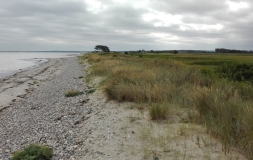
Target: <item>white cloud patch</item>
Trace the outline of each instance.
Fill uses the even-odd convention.
[[[219,30],[223,29],[223,26],[220,24],[211,25],[203,24],[182,24],[181,26],[180,24],[180,29],[184,31],[189,30],[195,30],[200,31],[200,30],[204,31],[208,31],[206,32],[213,30]]]
[[[150,13],[147,13],[143,15],[143,20],[148,22],[152,21],[154,22],[154,26],[159,27],[163,26],[165,27],[170,26],[174,24],[180,24],[182,23],[181,18],[182,20],[182,16],[180,15],[172,15],[168,13],[161,12],[152,10],[150,10]]]
[[[96,14],[100,13],[101,12],[106,9],[107,9],[107,6],[102,3],[102,2],[95,0],[87,0],[85,1],[87,5],[87,9],[88,11],[93,13]]]
[[[205,31],[216,30],[220,30],[224,27],[220,24],[201,24],[195,23],[197,24],[191,23],[189,24],[182,21],[183,16],[181,15],[173,15],[168,13],[151,10],[150,10],[151,12],[143,15],[143,20],[147,22],[152,22],[155,27],[168,27],[174,25],[178,25],[180,30],[186,31],[187,30],[201,30]]]
[[[230,7],[228,8],[232,11],[236,11],[246,8],[250,7],[249,6],[249,4],[245,2],[240,2],[242,1],[238,2],[230,1],[229,0],[225,3]]]

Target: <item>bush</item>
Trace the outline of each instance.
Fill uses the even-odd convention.
[[[15,152],[10,160],[50,160],[51,157],[52,159],[53,153],[53,149],[43,145],[35,144],[31,144],[31,145],[20,151]]]
[[[221,78],[228,78],[229,80],[243,82],[241,81],[251,82],[249,83],[253,84],[253,64],[239,63],[226,63],[219,67],[217,70]]]
[[[81,95],[84,93],[82,92],[81,92],[73,90],[69,90],[68,92],[64,94],[66,98],[67,97],[72,97],[76,96]]]

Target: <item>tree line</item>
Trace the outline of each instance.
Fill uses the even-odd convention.
[[[216,48],[215,51],[217,53],[252,53],[252,50],[249,51],[245,50],[240,50],[230,49],[220,48]]]

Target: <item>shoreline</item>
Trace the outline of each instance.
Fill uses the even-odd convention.
[[[81,95],[74,97],[65,97],[63,94],[72,89],[84,92],[88,89],[82,79],[78,78],[82,75],[85,77],[84,66],[79,63],[77,56],[73,57],[52,59],[49,62],[35,68],[16,74],[8,79],[0,81],[0,97],[1,101],[0,118],[0,159],[6,160],[11,158],[13,153],[33,143],[40,143],[52,147],[54,150],[54,160],[69,157],[74,154],[75,150],[81,146],[82,142],[86,140],[86,135],[81,132],[82,128],[81,123],[87,119],[86,115],[92,114],[93,110],[89,107],[84,107],[84,104],[89,101],[86,94]]]
[[[83,53],[67,53],[69,52],[64,53],[60,52],[61,53],[47,52],[42,54],[38,54],[38,52],[33,52],[29,53],[25,52],[18,52],[18,54],[14,52],[9,53],[11,54],[5,54],[8,52],[4,52],[3,56],[3,58],[0,62],[2,65],[2,70],[0,70],[0,79],[6,79],[11,76],[17,73],[24,71],[29,70],[33,68],[37,67],[44,63],[47,63],[49,59],[66,58],[78,56],[82,54]],[[9,65],[12,64],[14,65]]]
[[[42,58],[42,59],[36,62],[37,63],[29,67],[23,68],[13,71],[7,72],[9,73],[4,73],[4,75],[0,77],[0,81],[3,80],[9,79],[9,78],[18,74],[22,72],[23,72],[33,69],[37,67],[39,67],[44,64],[49,62],[52,58]],[[44,62],[41,62],[42,61]]]
[[[0,112],[4,109],[10,107],[11,103],[19,100],[24,97],[33,90],[39,86],[41,82],[44,82],[49,79],[53,77],[53,75],[56,70],[55,68],[59,68],[63,63],[65,58],[48,58],[46,62],[43,62],[39,64],[25,69],[11,75],[9,75],[0,79]],[[46,74],[48,70],[50,73]]]

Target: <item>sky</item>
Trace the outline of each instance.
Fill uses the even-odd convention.
[[[0,51],[23,51],[64,50],[89,51],[94,50],[95,45],[106,45],[112,50],[174,50],[185,49],[212,50],[219,48],[253,50],[253,0],[150,0],[0,0]]]

